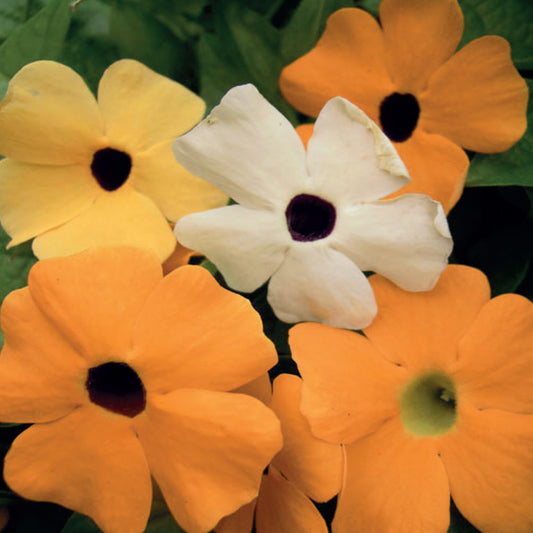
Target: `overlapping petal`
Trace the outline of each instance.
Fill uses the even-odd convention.
[[[278,421],[274,414],[259,401],[246,395],[186,389],[181,389],[165,395],[151,395],[145,414],[135,419],[135,426],[144,449],[152,472],[172,513],[179,524],[189,533],[205,533],[213,528],[222,517],[231,513],[257,496],[262,471],[282,444]]]
[[[108,413],[93,405],[86,405],[65,417],[47,424],[33,425],[16,438],[5,459],[4,476],[10,488],[30,499],[56,502],[66,507],[90,516],[103,531],[117,533],[141,532],[144,528],[150,512],[152,489],[150,474],[143,450],[131,427],[131,419]]]
[[[93,153],[100,148],[104,142],[104,127],[101,115],[95,99],[82,78],[67,66],[51,61],[37,61],[24,66],[11,80],[7,92],[0,105],[0,154],[27,163],[50,165],[62,165],[81,164],[90,165]]]
[[[253,85],[244,85],[231,89],[203,122],[185,136],[176,139],[173,148],[177,161],[189,171],[219,188],[245,207],[270,208],[276,205],[279,199],[290,199],[292,192],[300,188],[307,180],[305,157],[305,149],[289,121],[275,108],[264,99]]]
[[[215,533],[250,533],[253,528],[256,505],[256,498],[249,503],[243,506],[235,512],[230,515],[223,518],[214,529]]]

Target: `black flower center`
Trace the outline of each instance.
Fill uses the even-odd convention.
[[[385,98],[380,105],[380,115],[379,117],[382,129],[389,139],[395,142],[402,142],[410,138],[417,124],[420,113],[420,108],[416,97],[411,94],[401,94],[395,92]]]
[[[113,191],[121,187],[128,178],[131,170],[132,164],[130,155],[124,152],[108,147],[95,152],[91,166],[91,170],[94,177],[102,188],[107,191]]]
[[[86,384],[86,388],[89,394],[90,399],[93,403],[113,412],[130,417],[134,417],[144,410],[146,403],[146,394],[144,386],[138,375],[130,366],[125,363],[117,362],[109,362],[89,369]]]
[[[336,220],[336,211],[334,206],[329,202],[316,196],[307,194],[301,194],[292,198],[285,212],[288,228],[291,235],[294,240],[307,242],[325,238],[333,231]]]

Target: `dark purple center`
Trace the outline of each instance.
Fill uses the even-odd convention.
[[[130,366],[125,363],[117,362],[110,362],[91,368],[88,372],[88,376],[86,382],[86,388],[89,394],[90,400],[95,404],[115,413],[130,417],[134,417],[140,413],[145,409],[146,401],[146,393],[142,382],[137,374]]]
[[[380,109],[380,115],[379,117],[382,129],[389,139],[395,142],[402,142],[410,138],[417,125],[420,113],[420,108],[416,97],[411,94],[392,93],[381,102]]]
[[[111,148],[105,148],[95,152],[91,166],[91,170],[94,177],[102,188],[107,191],[114,191],[123,185],[128,178],[131,170],[132,164],[130,155],[124,152]]]
[[[334,206],[329,202],[316,196],[307,194],[301,194],[292,198],[285,212],[288,228],[292,238],[297,241],[307,242],[321,239],[326,237],[333,231],[336,220],[336,211]]]

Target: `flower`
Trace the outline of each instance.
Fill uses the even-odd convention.
[[[280,76],[280,88],[286,99],[298,110],[315,117],[326,101],[335,96],[342,96],[354,103],[378,123],[393,142],[413,179],[405,191],[425,193],[442,202],[446,212],[456,203],[462,192],[468,167],[468,157],[461,148],[486,153],[506,151],[522,136],[526,128],[527,86],[512,64],[508,41],[496,36],[485,36],[469,43],[454,55],[463,33],[463,15],[456,0],[383,0],[379,7],[381,27],[371,15],[361,9],[351,8],[341,9],[330,16],[324,33],[314,49],[285,68]]]
[[[422,195],[407,195],[385,203],[377,200],[403,186],[409,179],[403,164],[385,135],[358,108],[341,98],[331,99],[320,114],[307,153],[292,125],[249,84],[231,89],[208,117],[189,133],[177,139],[173,146],[177,159],[185,168],[225,191],[240,204],[186,216],[176,223],[175,232],[180,243],[205,255],[218,267],[229,286],[238,291],[251,292],[271,278],[268,289],[268,300],[276,315],[283,321],[317,320],[336,326],[356,329],[368,325],[376,312],[374,295],[362,270],[380,272],[408,290],[429,290],[446,265],[452,244],[441,205]]]
[[[345,451],[345,476],[332,529],[333,533],[352,533],[356,531],[393,531],[399,533],[444,533],[448,530],[450,494],[462,514],[479,530],[488,533],[525,533],[533,531],[533,330],[533,304],[524,297],[507,293],[491,300],[487,278],[477,269],[453,265],[444,272],[433,291],[415,294],[402,291],[380,276],[371,279],[380,311],[372,325],[364,330],[366,336],[317,324],[298,324],[289,332],[289,342],[303,379],[301,408],[316,436],[332,443],[342,443]]]
[[[34,237],[33,249],[38,258],[67,255],[98,245],[132,245],[155,252],[162,262],[173,252],[175,241],[167,220],[174,221],[185,214],[223,205],[228,201],[226,196],[176,164],[171,151],[171,142],[198,122],[204,114],[205,104],[199,97],[181,85],[162,76],[134,60],[119,60],[106,70],[100,82],[97,102],[81,78],[67,66],[51,61],[39,61],[26,65],[12,78],[5,97],[0,104],[0,154],[7,156],[0,164],[0,222],[11,238],[10,247]]]
[[[327,533],[328,529],[324,520],[310,499],[320,502],[328,501],[340,491],[342,472],[342,452],[340,446],[321,441],[312,435],[308,423],[299,411],[301,392],[301,379],[294,375],[282,374],[274,380],[271,398],[264,394],[264,384],[259,382],[245,390],[240,390],[256,397],[262,397],[278,416],[280,420],[284,443],[283,447],[274,458],[263,478],[257,499],[222,520],[215,528],[215,533],[251,533],[253,527],[255,511],[255,525],[257,533]]]
[[[87,515],[106,533],[132,533],[144,531],[150,511],[153,476],[178,524],[189,533],[203,533],[212,529],[221,518],[256,497],[262,471],[282,445],[279,423],[273,412],[254,398],[229,392],[266,372],[278,360],[272,344],[263,334],[261,321],[247,300],[220,287],[204,268],[185,265],[163,278],[157,257],[135,248],[95,248],[74,256],[39,261],[30,271],[28,287],[9,294],[0,311],[6,343],[0,356],[0,419],[4,422],[34,423],[16,438],[5,458],[4,477],[11,489],[29,499],[54,502]]]

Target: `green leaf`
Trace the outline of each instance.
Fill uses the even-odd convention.
[[[378,17],[379,11],[379,5],[381,2],[381,0],[361,0],[359,3],[361,8],[362,8],[374,15],[376,17]]]
[[[156,516],[152,516],[149,521],[146,529],[144,533],[185,533],[183,529],[181,529],[174,519],[171,514],[167,512],[167,513]]]
[[[0,41],[5,40],[14,29],[24,23],[29,18],[35,14],[43,5],[41,0],[2,0],[0,3]]]
[[[465,32],[462,39],[461,46],[474,39],[484,35],[499,35],[507,39],[511,45],[512,57],[517,68],[526,69],[533,69],[533,3],[529,0],[459,0],[465,19]]]
[[[521,185],[528,186],[533,186],[533,100],[530,96],[527,114],[528,128],[522,139],[508,151],[501,154],[476,154],[471,162],[466,182],[467,186]],[[533,80],[527,80],[530,93],[533,89]]]
[[[59,59],[71,19],[71,12],[68,0],[51,0],[40,11],[21,26],[15,29],[3,43],[0,47],[0,70],[6,76],[11,77],[23,66],[30,62],[41,59]]]
[[[283,59],[287,64],[300,57],[312,49],[323,32],[328,17],[334,12],[342,8],[352,6],[353,2],[349,0],[303,0],[298,6],[291,19],[283,31],[281,42],[281,55]]]
[[[94,523],[90,518],[82,514],[74,512],[71,516],[63,528],[62,528],[60,533],[99,533],[102,531]]]

